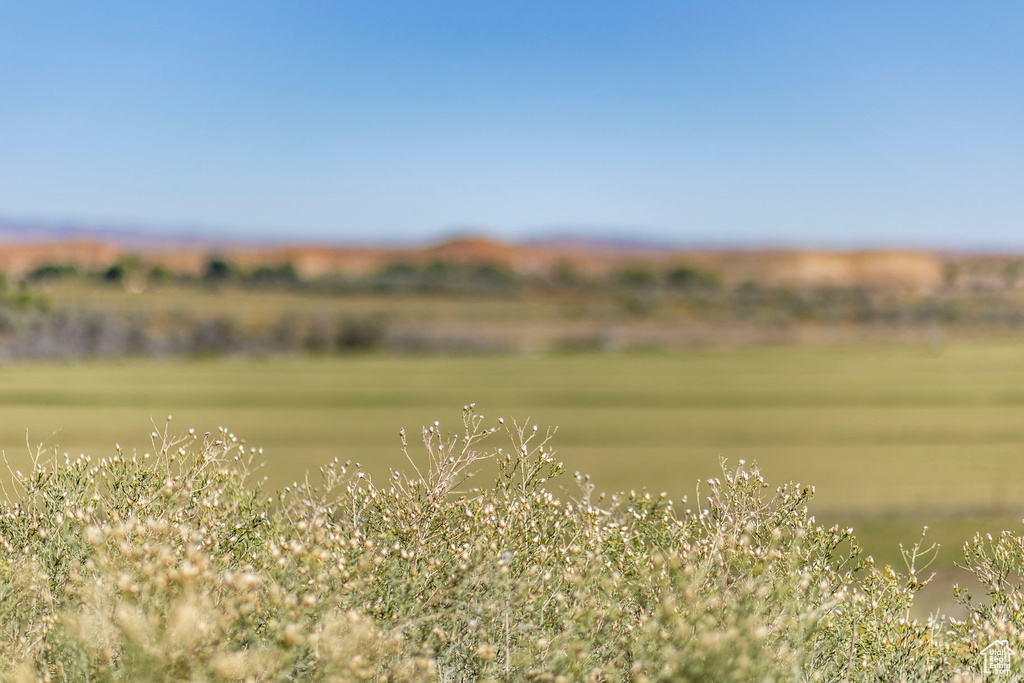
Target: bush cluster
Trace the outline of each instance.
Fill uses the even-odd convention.
[[[1001,271],[976,273],[962,283],[921,294],[895,287],[840,286],[786,287],[752,281],[730,282],[722,273],[679,262],[660,266],[640,263],[602,273],[580,273],[564,262],[545,272],[520,273],[496,264],[463,264],[439,260],[427,263],[395,262],[359,276],[336,272],[304,276],[290,261],[244,267],[223,256],[211,255],[197,274],[175,273],[130,254],[101,270],[87,271],[69,263],[43,263],[12,287],[4,290],[0,274],[0,355],[58,357],[191,354],[328,352],[372,348],[394,351],[509,351],[530,347],[534,341],[516,342],[469,312],[456,341],[431,329],[432,324],[405,321],[393,326],[379,317],[341,322],[271,315],[255,324],[239,324],[229,316],[201,317],[198,312],[186,312],[163,330],[141,303],[135,311],[99,311],[86,302],[82,311],[49,306],[45,293],[61,279],[140,292],[150,287],[208,291],[231,290],[254,292],[286,291],[311,297],[373,296],[384,299],[450,297],[456,305],[512,298],[525,304],[544,302],[560,307],[567,324],[551,343],[555,347],[616,348],[621,342],[607,343],[609,327],[633,325],[641,317],[662,329],[673,327],[675,336],[633,342],[639,347],[695,344],[692,330],[703,327],[750,331],[764,341],[818,326],[855,332],[887,331],[898,335],[920,330],[931,339],[947,328],[1007,332],[1024,327],[1024,300],[1017,282],[1022,262],[1010,261]]]
[[[389,319],[383,315],[345,315],[333,316],[284,312],[251,323],[229,315],[206,316],[187,312],[160,314],[138,311],[112,311],[81,309],[5,308],[0,299],[0,359],[148,356],[217,356],[229,354],[268,355],[304,353],[341,353],[393,348],[388,342]]]
[[[1024,538],[1011,534],[968,542],[965,556],[992,597],[980,605],[961,595],[971,612],[967,620],[913,620],[909,613],[915,593],[927,580],[921,566],[926,549],[908,549],[906,571],[878,567],[860,552],[850,529],[822,527],[806,511],[812,487],[790,484],[771,490],[756,466],[727,467],[704,485],[703,500],[674,504],[667,494],[598,495],[585,476],[563,477],[546,433],[533,426],[490,422],[467,405],[458,433],[448,433],[436,422],[422,430],[423,457],[409,455],[409,469],[375,483],[355,464],[330,462],[314,477],[267,497],[255,463],[260,453],[226,430],[202,436],[154,432],[152,452],[103,458],[36,457],[28,473],[15,472],[0,507],[0,647],[8,680],[258,681],[284,680],[465,681],[878,681],[979,680],[980,650],[999,638],[1018,649],[1024,640],[1020,577],[1024,564]],[[492,486],[465,488],[485,459],[497,473]],[[503,448],[489,445],[496,436],[509,439]]]

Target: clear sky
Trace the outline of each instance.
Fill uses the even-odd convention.
[[[0,217],[161,228],[208,228],[224,235],[369,241],[428,240],[453,229],[481,228],[500,238],[520,238],[550,231],[623,235],[682,243],[1024,247],[1024,2],[726,2],[623,2],[362,0],[358,2],[40,2],[0,4]]]

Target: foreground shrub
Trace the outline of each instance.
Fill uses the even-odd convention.
[[[203,436],[154,432],[153,452],[100,459],[36,459],[28,474],[15,473],[0,510],[0,636],[8,678],[23,680],[300,680],[469,681],[473,680],[858,681],[975,680],[981,650],[1000,637],[1016,648],[1024,631],[1019,580],[1024,564],[1024,538],[1011,535],[968,543],[965,556],[993,598],[980,604],[961,596],[972,612],[966,621],[909,618],[928,549],[909,549],[906,573],[878,567],[860,552],[851,530],[818,525],[806,509],[813,488],[790,484],[771,490],[755,466],[728,467],[705,484],[702,498],[676,507],[666,494],[598,495],[585,476],[564,477],[570,489],[556,488],[563,472],[549,445],[553,435],[531,426],[488,422],[468,405],[458,433],[449,434],[437,422],[422,430],[423,458],[409,453],[409,469],[376,483],[352,464],[329,463],[313,482],[298,483],[269,498],[261,491],[255,452],[227,430]],[[463,488],[485,460],[493,461],[497,479],[485,489]],[[497,436],[508,445],[489,447]]]

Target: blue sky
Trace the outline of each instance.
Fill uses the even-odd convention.
[[[370,242],[429,240],[452,230],[481,229],[504,239],[531,237],[553,231],[641,237],[683,244],[889,245],[1024,248],[1024,4],[973,2],[480,2],[119,2],[60,3],[44,1],[0,6],[0,216],[16,219],[214,231],[224,235]]]

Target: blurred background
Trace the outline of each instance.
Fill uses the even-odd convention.
[[[942,543],[937,566],[951,582],[960,544],[975,533],[1018,527],[1024,510],[1024,230],[1024,98],[1019,37],[1024,11],[1018,3],[859,3],[852,5],[680,2],[624,3],[196,3],[43,2],[0,8],[0,447],[15,468],[39,445],[70,455],[150,448],[147,435],[172,415],[171,431],[228,429],[263,451],[268,490],[281,488],[334,457],[359,461],[374,478],[406,465],[396,433],[438,420],[454,434],[467,402],[488,417],[559,427],[553,443],[568,470],[589,473],[602,490],[646,488],[699,504],[698,482],[721,473],[721,463],[756,462],[770,481],[814,483],[819,520],[853,526],[875,557],[900,564],[899,546],[927,533]]]

